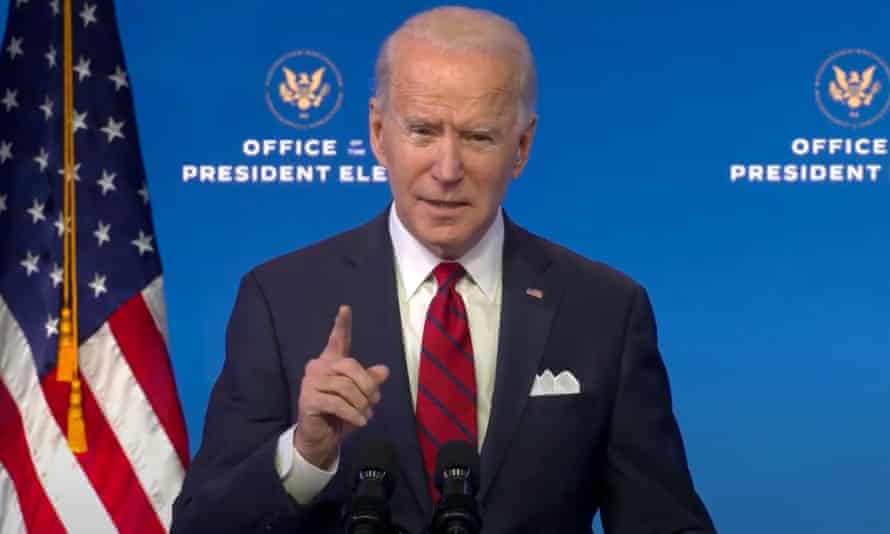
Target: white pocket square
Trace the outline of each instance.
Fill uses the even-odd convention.
[[[570,371],[565,370],[554,376],[551,371],[548,369],[536,376],[529,396],[544,396],[567,395],[580,394],[580,383]]]

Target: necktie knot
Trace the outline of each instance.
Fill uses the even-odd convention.
[[[439,291],[443,289],[453,287],[465,272],[463,266],[457,262],[441,262],[433,269],[433,274],[436,279]]]

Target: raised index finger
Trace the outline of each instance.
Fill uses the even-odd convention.
[[[351,349],[351,308],[347,305],[341,305],[339,309],[325,349],[323,352],[323,358],[328,359],[339,359],[348,357]]]

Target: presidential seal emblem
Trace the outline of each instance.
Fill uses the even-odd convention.
[[[270,68],[265,81],[265,99],[270,110],[278,120],[293,127],[303,129],[316,127],[328,121],[339,109],[342,102],[342,77],[336,66],[326,56],[311,50],[296,50],[282,56]]]
[[[862,49],[845,49],[832,54],[820,67],[816,77],[815,92],[817,103],[820,109],[829,120],[838,125],[853,128],[865,127],[873,124],[884,116],[890,108],[890,69],[883,59],[872,52]]]

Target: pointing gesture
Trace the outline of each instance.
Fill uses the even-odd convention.
[[[373,408],[380,400],[379,386],[390,376],[388,368],[380,364],[365,369],[351,355],[351,332],[352,316],[350,306],[341,305],[339,309],[326,345],[319,356],[307,363],[301,385],[298,407],[297,429],[294,435],[294,446],[307,461],[321,468],[328,468],[336,457],[340,441],[354,428],[366,425],[373,415]]]
[[[351,338],[352,318],[350,306],[341,305],[338,309],[334,324],[329,337],[328,342],[321,356],[327,359],[335,359],[347,357],[351,350]]]

